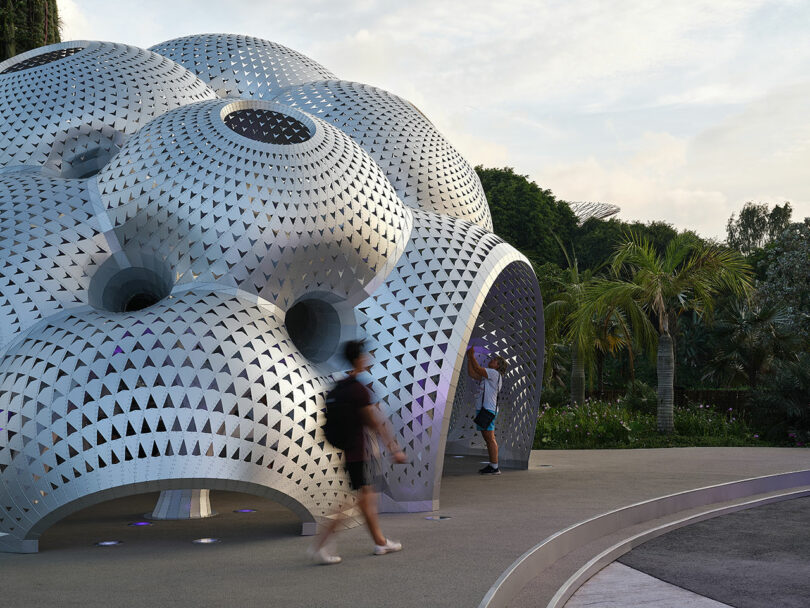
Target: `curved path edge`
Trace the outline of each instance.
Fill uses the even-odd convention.
[[[796,471],[752,478],[704,487],[655,498],[610,511],[570,526],[548,537],[525,553],[503,572],[481,601],[478,608],[505,608],[524,586],[546,568],[577,548],[619,530],[699,507],[810,485],[810,470]]]
[[[590,560],[562,585],[548,604],[546,608],[563,608],[576,591],[592,577],[605,567],[633,549],[652,539],[682,527],[724,515],[777,502],[810,496],[810,490],[799,490],[771,496],[707,511],[671,522],[632,536],[613,545]]]

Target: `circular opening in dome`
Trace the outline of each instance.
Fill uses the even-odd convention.
[[[228,127],[238,134],[253,140],[268,144],[285,145],[301,143],[310,139],[312,135],[309,128],[302,122],[290,116],[271,110],[250,108],[237,110],[227,114],[223,120]]]
[[[30,57],[12,65],[3,70],[0,74],[4,74],[16,72],[50,63],[57,60],[73,55],[84,49],[84,47],[70,47],[51,51]]]
[[[97,174],[110,160],[118,151],[118,147],[111,143],[105,146],[100,146],[89,149],[76,155],[69,159],[62,159],[62,170],[60,174],[64,178],[72,178],[83,179]]]
[[[335,353],[340,343],[341,335],[341,323],[339,314],[332,304],[317,298],[301,299],[286,312],[285,322],[286,328],[294,344],[305,357],[311,361],[318,363],[326,361]]]
[[[121,270],[109,281],[102,295],[102,308],[114,312],[131,312],[140,310],[153,305],[168,295],[171,290],[170,285],[166,285],[161,276],[153,270],[148,268],[132,267]]]
[[[133,312],[147,308],[159,302],[170,294],[172,287],[171,275],[163,265],[156,262],[153,258],[142,256],[138,259],[128,260],[132,265],[122,267],[117,258],[112,258],[103,264],[92,280],[89,289],[89,303],[96,308],[112,312]]]

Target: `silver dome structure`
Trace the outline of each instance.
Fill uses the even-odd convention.
[[[277,43],[249,36],[225,34],[207,34],[181,37],[152,46],[150,50],[164,56],[185,67],[208,83],[219,96],[225,98],[241,98],[268,99],[287,87],[321,80],[334,79],[335,75],[313,60],[294,50]]]
[[[159,54],[127,45],[92,41],[71,41],[28,51],[0,63],[0,167],[47,167],[49,174],[72,178],[84,177],[95,172],[115,154],[127,137],[154,118],[171,109],[202,100],[216,98],[215,92],[192,73]]]
[[[578,222],[581,224],[592,218],[603,220],[618,214],[621,210],[619,206],[613,204],[600,202],[570,202],[569,206],[577,218]]]
[[[458,217],[492,231],[492,219],[481,184],[473,168],[444,138],[418,109],[406,100],[381,89],[360,83],[333,80],[312,83],[291,88],[275,98],[279,102],[299,108],[332,124],[356,140],[375,160],[385,172],[402,201],[412,207]]]
[[[279,45],[243,36],[194,36],[153,47],[214,49],[239,98],[220,99],[222,74],[209,65],[195,73],[153,52],[107,43],[66,43],[37,49],[0,64],[0,115],[11,118],[0,143],[0,551],[33,552],[43,531],[67,514],[104,500],[147,491],[230,490],[270,497],[299,515],[305,534],[351,494],[340,455],[323,437],[324,395],[343,368],[339,345],[348,338],[365,338],[373,357],[374,388],[410,459],[407,465],[383,464],[382,511],[423,511],[438,508],[444,454],[482,454],[484,449],[472,426],[471,384],[464,371],[465,347],[473,338],[510,362],[501,397],[502,422],[497,431],[503,464],[526,468],[533,436],[542,378],[543,310],[538,283],[528,259],[490,232],[491,220],[476,173],[411,104],[378,88],[337,80],[310,60]],[[238,71],[248,56],[267,68],[265,88],[242,87]],[[60,114],[44,110],[61,88],[74,86],[86,105],[83,115],[66,100]],[[134,107],[107,87],[116,78],[134,78],[141,103]],[[96,80],[88,51],[111,54],[108,80]],[[100,151],[67,161],[64,150],[95,149]]]

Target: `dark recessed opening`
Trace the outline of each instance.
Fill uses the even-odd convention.
[[[274,111],[262,109],[243,109],[231,112],[224,117],[225,124],[236,133],[253,140],[265,143],[281,145],[302,143],[310,139],[311,135],[309,128],[302,122],[290,116]]]
[[[331,304],[323,300],[312,298],[307,298],[299,301],[288,310],[285,319],[286,328],[294,344],[307,359],[314,362],[323,362],[330,358],[336,351],[340,342],[341,330],[341,324],[339,314]]]
[[[171,287],[165,283],[164,279],[153,270],[148,268],[130,267],[122,270],[110,279],[102,295],[102,304],[105,309],[115,312],[131,312],[141,310],[153,305],[168,295]]]
[[[68,178],[84,179],[97,174],[110,160],[118,151],[118,147],[110,142],[104,142],[108,145],[97,146],[75,155],[71,159],[62,159],[62,166],[61,177]]]
[[[153,305],[158,302],[161,298],[158,294],[141,292],[135,294],[128,300],[124,306],[124,312],[131,312],[143,309]]]
[[[144,309],[157,303],[169,295],[173,286],[171,273],[155,259],[148,256],[141,256],[139,260],[129,259],[128,262],[135,265],[121,267],[120,259],[112,258],[105,263],[92,279],[89,291],[90,304],[94,307],[112,312],[132,312]]]
[[[4,74],[16,72],[31,68],[40,66],[73,55],[82,50],[85,47],[73,47],[52,51],[34,56],[14,64],[3,70],[0,74]]]

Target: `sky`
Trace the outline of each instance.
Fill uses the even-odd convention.
[[[286,45],[316,60],[343,79],[367,83],[398,94],[418,106],[470,163],[493,167],[510,166],[565,201],[600,201],[620,205],[622,220],[661,221],[722,241],[728,218],[747,202],[792,203],[794,221],[810,215],[810,3],[806,0],[483,0],[295,0],[164,1],[58,0],[64,39],[108,40],[146,47],[181,35],[217,32],[252,35]]]

